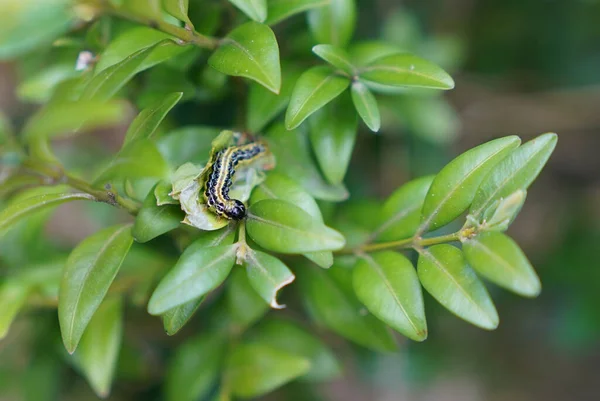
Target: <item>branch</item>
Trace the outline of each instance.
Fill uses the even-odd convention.
[[[417,236],[411,238],[374,244],[370,243],[365,244],[352,249],[343,249],[338,252],[340,254],[353,254],[366,253],[394,249],[413,249],[418,250],[426,247],[450,242],[461,241],[477,234],[477,227],[466,227],[454,233],[436,237],[424,238]]]
[[[102,14],[106,14],[141,24],[168,34],[173,36],[185,43],[193,44],[198,47],[212,50],[219,46],[219,39],[201,34],[189,27],[184,28],[171,24],[159,19],[152,18],[142,15],[135,14],[131,12],[117,7],[106,1],[102,1],[98,11]]]
[[[139,204],[133,200],[120,196],[108,183],[105,191],[93,188],[90,184],[65,172],[64,175],[64,182],[73,188],[78,189],[91,195],[94,196],[95,200],[125,209],[129,213],[136,216],[140,208]]]

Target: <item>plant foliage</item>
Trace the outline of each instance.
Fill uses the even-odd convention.
[[[0,337],[5,337],[17,316],[45,306],[56,308],[67,361],[77,368],[100,397],[110,393],[131,304],[162,320],[167,335],[175,335],[197,314],[206,322],[170,354],[163,387],[165,400],[201,400],[217,391],[220,399],[258,397],[294,380],[317,383],[341,375],[340,362],[313,328],[279,310],[286,300],[314,323],[359,345],[379,351],[396,350],[397,333],[418,342],[429,336],[423,290],[456,316],[484,329],[496,329],[500,319],[483,279],[528,298],[540,294],[540,281],[518,244],[504,233],[520,211],[528,189],[554,150],[558,137],[550,132],[522,144],[517,135],[495,139],[463,152],[433,176],[418,177],[401,185],[380,205],[347,202],[346,177],[358,137],[384,130],[379,102],[397,97],[422,105],[422,92],[453,89],[454,79],[437,64],[385,41],[361,42],[353,41],[357,15],[354,0],[230,0],[231,4],[181,0],[5,0],[0,7],[0,60],[18,60],[30,71],[21,85],[24,100],[39,103],[39,109],[14,131],[9,120],[0,127],[3,171],[0,175],[2,252],[0,266],[9,273],[0,277]],[[217,217],[205,204],[200,192],[216,152],[230,145],[237,134],[250,132],[264,140],[272,153],[271,170],[261,165],[235,177],[232,192],[247,205],[247,217],[240,222]],[[97,219],[97,229],[69,251],[50,241],[39,254],[32,247],[47,220],[59,205],[75,203],[103,202],[130,215]],[[55,149],[54,140],[76,137],[90,130],[126,122],[132,107],[140,111],[129,123],[122,145],[107,157],[85,148],[91,156],[81,167],[71,167]],[[237,115],[220,126],[176,126],[177,117],[198,107],[197,103],[224,105]],[[299,49],[286,45],[286,19],[306,21],[310,34]],[[62,72],[46,83],[41,75],[52,69]]]

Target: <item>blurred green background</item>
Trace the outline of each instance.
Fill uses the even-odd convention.
[[[530,301],[489,286],[501,317],[500,327],[492,332],[483,331],[455,318],[430,299],[426,300],[430,336],[424,343],[404,342],[396,354],[380,355],[354,346],[326,333],[326,338],[346,365],[344,378],[313,388],[300,384],[289,385],[265,398],[271,400],[469,401],[596,400],[600,398],[600,233],[600,0],[361,0],[359,4],[357,39],[383,38],[438,63],[454,76],[457,88],[448,93],[381,98],[383,128],[381,134],[360,133],[347,183],[355,200],[375,195],[381,199],[411,177],[436,172],[461,151],[499,136],[519,134],[524,141],[548,130],[559,133],[559,144],[547,167],[528,193],[528,201],[509,233],[519,242],[542,278],[543,290],[539,298]],[[84,380],[60,360],[62,351],[55,312],[38,311],[18,320],[7,338],[0,343],[0,400],[79,400],[96,399]],[[206,322],[201,313],[178,337],[166,338],[158,320],[145,315],[142,309],[129,308],[116,388],[110,400],[160,400],[160,380],[164,367],[159,363],[170,346],[183,340]],[[67,248],[98,228],[102,221],[121,217],[106,205],[73,205],[59,209],[46,230],[55,241]],[[19,123],[34,107],[20,83],[23,78],[14,64],[0,64],[0,109]],[[182,123],[227,124],[233,113],[226,107],[227,99],[209,104],[203,100],[203,88],[197,88],[197,94],[174,110],[176,118]],[[90,154],[74,154],[73,150],[84,144],[100,147],[93,151],[109,153],[117,147],[126,126],[58,144],[57,149],[75,166],[85,166]],[[304,17],[297,17],[279,30],[304,24]],[[0,248],[4,256],[15,249],[5,239]]]

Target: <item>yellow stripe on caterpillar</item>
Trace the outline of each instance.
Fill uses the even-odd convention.
[[[214,162],[208,175],[205,184],[204,198],[210,210],[223,217],[235,220],[242,220],[246,215],[246,207],[240,200],[234,199],[230,199],[229,194],[236,168],[241,165],[248,165],[265,155],[268,151],[266,143],[260,142],[254,142],[239,146],[234,146],[223,149],[216,154]]]

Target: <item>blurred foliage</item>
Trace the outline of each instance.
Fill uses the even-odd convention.
[[[463,360],[460,370],[484,376],[477,368],[497,356],[498,371],[508,362],[491,344],[499,339],[521,344],[540,330],[523,322],[551,310],[554,315],[543,325],[551,333],[548,348],[583,353],[597,344],[600,318],[595,308],[598,281],[588,265],[597,259],[598,224],[582,215],[560,220],[562,239],[544,256],[531,259],[543,267],[544,291],[553,295],[526,306],[487,282],[529,298],[541,293],[541,283],[528,258],[506,231],[513,222],[527,221],[527,193],[556,146],[556,134],[543,134],[521,144],[519,136],[474,138],[458,152],[453,148],[462,129],[456,103],[443,90],[453,89],[468,73],[518,85],[522,91],[598,83],[598,2],[461,2],[452,12],[448,2],[406,2],[405,10],[394,2],[353,0],[6,0],[0,4],[0,58],[16,72],[15,96],[24,107],[0,113],[0,397],[32,400],[110,398],[110,399],[227,400],[259,397],[272,400],[329,399],[321,383],[359,377],[386,392],[405,394],[413,387],[426,387]],[[250,142],[254,146],[265,146],[256,156],[230,173],[230,196],[245,204],[246,219],[235,221],[220,216],[203,195],[225,151]],[[481,335],[448,318],[444,308],[473,325],[493,331],[499,324],[499,315],[508,317],[498,332]],[[486,380],[492,388],[516,378],[521,369],[496,376],[492,367]]]

